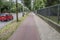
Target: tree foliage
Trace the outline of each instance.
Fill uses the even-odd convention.
[[[8,12],[16,12],[16,3],[10,0],[10,1],[3,0],[5,1],[1,0],[0,1],[0,11],[1,13],[5,11]],[[22,11],[22,6],[19,2],[18,5],[18,11],[19,13],[21,9]]]
[[[24,2],[25,7],[26,5],[31,11],[31,0],[23,0]]]
[[[60,4],[60,0],[47,0],[46,5],[46,6],[50,6],[58,4]]]
[[[36,11],[37,9],[45,7],[45,0],[35,0],[34,3],[34,7]]]
[[[35,10],[46,7],[51,6],[58,4],[60,4],[60,0],[35,0],[34,3],[34,8]]]

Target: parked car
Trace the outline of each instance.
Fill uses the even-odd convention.
[[[7,13],[7,15],[5,12],[4,14],[0,14],[0,21],[8,21],[13,19],[13,16],[12,15]]]

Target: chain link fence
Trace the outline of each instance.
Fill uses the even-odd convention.
[[[60,4],[57,5],[48,7],[37,10],[37,13],[41,15],[50,19],[55,22],[60,24]]]

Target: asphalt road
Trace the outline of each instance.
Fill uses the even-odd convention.
[[[12,14],[14,18],[13,20],[5,22],[0,22],[0,29],[4,27],[6,25],[14,20],[16,20],[16,14],[12,13]],[[22,13],[19,13],[18,16],[19,18],[22,17]]]

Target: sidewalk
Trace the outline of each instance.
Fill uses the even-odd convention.
[[[16,31],[17,32],[13,32],[15,33],[7,40],[40,40],[39,34],[37,29],[36,26],[33,15],[31,14],[29,14],[29,15],[23,22],[20,26]]]
[[[40,35],[41,40],[60,40],[60,33],[58,32],[52,27],[47,23],[39,17],[35,15],[34,14],[34,19],[38,28]]]

